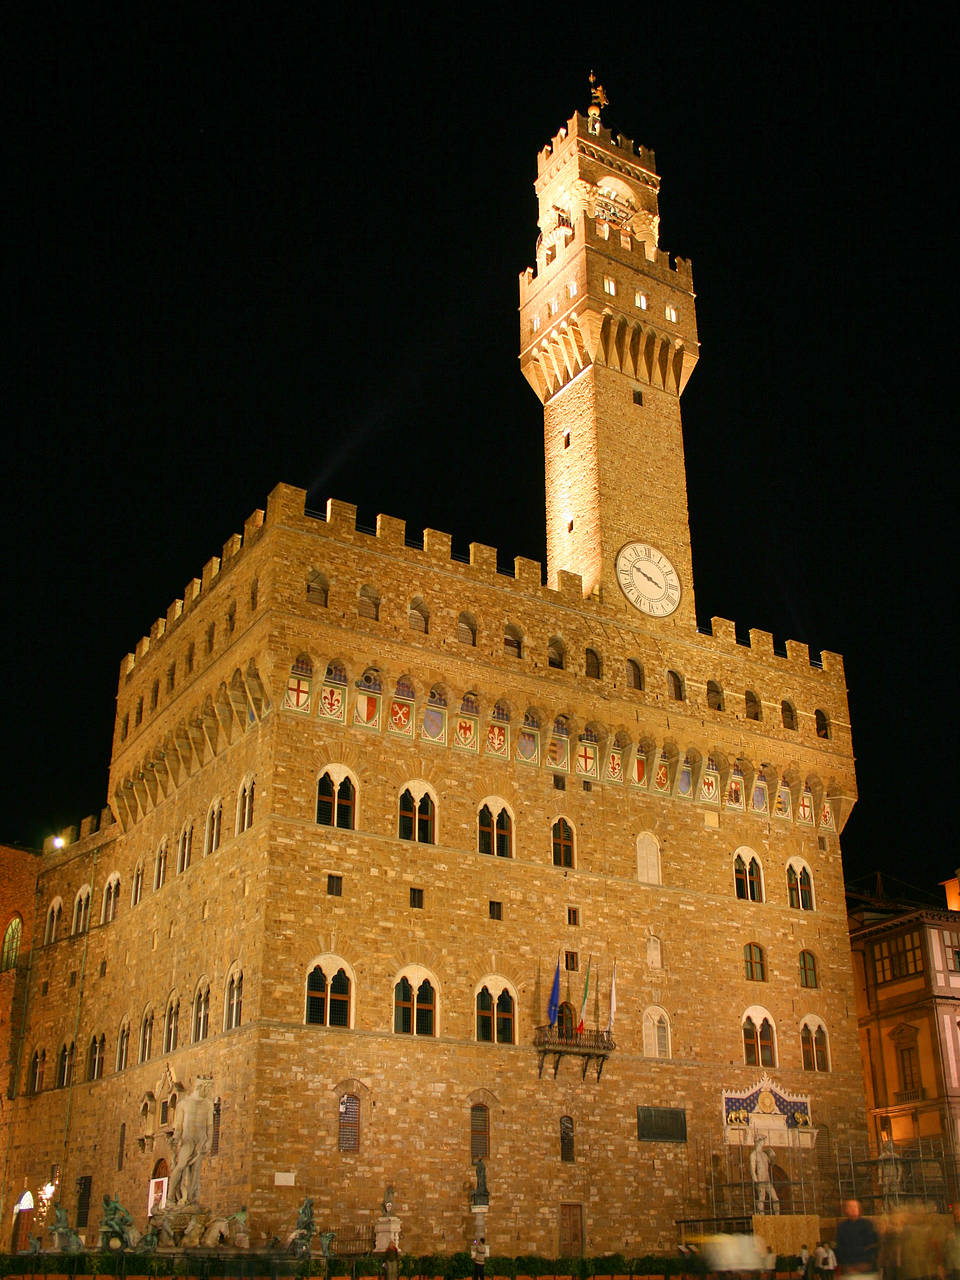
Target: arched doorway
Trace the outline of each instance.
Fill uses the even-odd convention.
[[[27,1251],[29,1247],[29,1237],[34,1211],[34,1203],[32,1195],[29,1191],[24,1191],[16,1207],[11,1244],[11,1252],[14,1254]]]
[[[163,1210],[166,1204],[167,1192],[169,1180],[169,1168],[167,1160],[162,1158],[155,1163],[149,1187],[148,1204],[148,1218]]]

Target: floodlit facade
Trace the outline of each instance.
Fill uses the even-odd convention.
[[[595,111],[573,117],[538,157],[539,237],[535,265],[520,277],[521,369],[543,404],[548,567],[518,558],[513,574],[498,573],[495,549],[473,543],[467,563],[451,556],[451,537],[383,515],[369,534],[345,501],[307,512],[304,491],[279,485],[122,663],[106,810],[57,849],[44,850],[3,1182],[4,1224],[22,1190],[55,1179],[70,1221],[92,1241],[102,1193],[115,1191],[144,1226],[149,1183],[169,1173],[176,1106],[197,1076],[213,1077],[214,1149],[203,1165],[201,1200],[226,1214],[246,1204],[253,1247],[289,1233],[302,1198],[313,1196],[318,1227],[347,1231],[373,1223],[390,1183],[406,1251],[455,1251],[474,1235],[475,1159],[484,1156],[489,1196],[485,1233],[493,1253],[637,1253],[674,1246],[678,1220],[742,1212],[744,1158],[760,1131],[775,1151],[782,1208],[833,1210],[830,1143],[865,1126],[839,839],[857,794],[842,659],[754,631],[741,638],[724,618],[697,629],[679,399],[699,355],[691,266],[660,249],[654,154],[608,132]]]

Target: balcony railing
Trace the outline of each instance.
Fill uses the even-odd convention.
[[[925,1088],[921,1086],[913,1089],[898,1091],[895,1094],[896,1104],[902,1104],[911,1103],[921,1101],[925,1099]]]
[[[539,1056],[539,1073],[541,1077],[546,1057],[552,1056],[555,1077],[561,1060],[565,1055],[582,1058],[582,1079],[591,1063],[596,1063],[598,1081],[607,1057],[616,1047],[610,1032],[599,1030],[585,1030],[581,1033],[573,1032],[565,1033],[555,1026],[547,1025],[536,1028],[534,1035],[534,1044]]]

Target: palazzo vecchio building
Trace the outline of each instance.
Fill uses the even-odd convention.
[[[675,1246],[679,1220],[752,1212],[746,1159],[759,1133],[774,1152],[781,1213],[836,1213],[836,1144],[865,1129],[839,838],[856,796],[843,661],[756,630],[737,640],[731,620],[697,627],[679,403],[699,355],[691,264],[660,249],[655,155],[609,132],[594,109],[572,117],[537,157],[537,261],[519,277],[521,370],[544,406],[547,567],[518,558],[512,577],[497,572],[495,549],[473,543],[468,563],[451,557],[451,536],[382,515],[369,533],[343,500],[308,512],[305,491],[279,484],[122,662],[106,809],[40,858],[35,920],[20,940],[2,1164],[3,1247],[23,1242],[47,1189],[92,1244],[104,1193],[116,1194],[145,1229],[150,1182],[169,1173],[176,1106],[200,1076],[212,1079],[213,1149],[202,1164],[200,1201],[222,1215],[246,1206],[252,1248],[289,1233],[303,1197],[312,1196],[318,1230],[371,1227],[390,1185],[406,1251],[460,1250],[474,1233],[475,1159],[484,1156],[489,1199],[484,1231],[493,1254],[638,1253]]]

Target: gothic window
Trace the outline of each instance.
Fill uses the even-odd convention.
[[[164,1024],[164,1030],[163,1053],[170,1053],[176,1050],[178,1042],[179,1018],[179,998],[175,995],[170,998],[167,1006]]]
[[[310,972],[307,979],[306,1010],[305,1020],[307,1024],[348,1028],[351,1024],[351,979],[342,965],[338,968],[329,983],[324,969],[319,962]],[[327,961],[328,966],[332,969],[335,962]]]
[[[766,981],[766,974],[765,957],[763,949],[758,943],[747,943],[744,948],[745,977],[752,981]]]
[[[128,1064],[129,1044],[130,1029],[128,1024],[125,1020],[121,1026],[117,1044],[116,1067],[117,1072],[125,1070]]]
[[[101,923],[109,923],[115,919],[119,908],[120,890],[120,881],[118,873],[113,873],[109,878],[104,892]]]
[[[428,634],[429,615],[426,606],[420,598],[416,598],[410,604],[408,616],[408,623],[409,629],[421,634]]]
[[[63,1044],[58,1054],[56,1088],[64,1088],[72,1084],[75,1050],[75,1045],[72,1041],[69,1045]]]
[[[355,821],[356,790],[351,779],[346,775],[337,783],[329,771],[323,774],[318,781],[317,798],[317,824],[327,826],[335,826],[342,829],[353,830]]]
[[[37,1094],[42,1091],[44,1083],[45,1061],[45,1050],[36,1050],[32,1058],[28,1083],[28,1093]]]
[[[751,854],[749,850],[744,850],[745,856],[738,852],[734,861],[735,885],[737,899],[759,902],[763,901],[762,871],[758,859]]]
[[[791,703],[787,700],[781,701],[781,716],[783,727],[790,730],[796,730],[798,726],[797,721],[797,714],[795,709]]]
[[[49,944],[56,941],[61,920],[62,910],[62,901],[58,898],[51,903],[47,913],[44,937],[44,943]]]
[[[809,870],[800,860],[794,859],[788,864],[787,873],[788,901],[791,908],[805,910],[812,910],[814,905],[812,879]]]
[[[572,828],[562,816],[553,824],[552,835],[553,866],[573,868],[574,864],[574,845]]]
[[[483,1102],[471,1105],[470,1118],[470,1153],[471,1163],[475,1163],[480,1158],[488,1159],[490,1152],[490,1126],[489,1109]]]
[[[325,609],[328,605],[329,583],[323,574],[316,570],[311,570],[306,580],[306,596],[308,601]]]
[[[243,972],[237,969],[230,977],[227,983],[224,1014],[224,1030],[230,1030],[241,1026],[242,1016]]]
[[[520,659],[522,655],[522,636],[520,630],[512,624],[508,624],[505,628],[503,640],[504,655]]]
[[[643,1017],[643,1048],[644,1056],[650,1058],[669,1059],[671,1055],[670,1032],[669,1018],[665,1010],[654,1005],[645,1011]]]
[[[406,788],[400,796],[398,830],[399,838],[426,844],[435,844],[436,805],[433,796],[421,785]]]
[[[596,650],[588,647],[585,651],[585,675],[587,678],[598,679],[601,677],[601,661],[599,655]]]
[[[508,858],[512,857],[512,817],[505,806],[499,808],[495,816],[489,805],[485,803],[478,812],[478,852],[485,854]],[[498,807],[494,803],[494,811]]]
[[[144,873],[142,863],[138,863],[135,872],[133,881],[131,897],[131,906],[135,906],[140,902],[142,895]]]
[[[748,689],[745,693],[745,712],[747,720],[757,721],[761,721],[761,703],[755,692]]]
[[[557,637],[553,637],[548,644],[548,667],[556,669],[564,669],[564,664],[565,652],[563,642]]]
[[[2,947],[0,951],[0,972],[5,972],[15,968],[18,960],[22,934],[22,919],[16,915],[9,923],[4,933]]]
[[[640,663],[633,659],[626,660],[626,687],[642,691],[644,686],[643,669]]]
[[[762,1010],[755,1011],[751,1010],[745,1016],[742,1022],[742,1034],[745,1065],[750,1066],[762,1066],[771,1067],[776,1066],[774,1029],[768,1014]]]
[[[138,1051],[138,1063],[143,1063],[150,1059],[152,1048],[152,1041],[154,1018],[152,1010],[148,1010],[144,1013],[141,1023]]]
[[[477,625],[473,618],[467,613],[460,613],[457,625],[457,638],[460,643],[472,647],[476,647],[477,637]]]
[[[657,839],[651,832],[642,832],[637,839],[637,871],[638,879],[641,883],[654,884],[661,884],[660,846]]]
[[[651,968],[658,969],[662,968],[662,946],[661,939],[653,934],[647,939],[646,952],[647,965]]]
[[[816,959],[813,953],[807,950],[800,950],[799,958],[800,986],[810,988],[816,988],[818,983]]]
[[[165,842],[158,849],[155,860],[154,884],[153,886],[155,892],[164,886],[165,881],[167,853]]]
[[[717,711],[724,711],[724,701],[722,689],[718,683],[712,679],[707,682],[707,702],[710,709]]]
[[[510,991],[504,986],[495,1000],[488,985],[485,984],[476,995],[476,1037],[479,1042],[507,1044],[515,1044],[515,1001]]]
[[[822,739],[829,739],[831,735],[830,728],[830,721],[826,712],[821,709],[815,709],[815,721],[816,735]]]
[[[91,891],[85,886],[78,893],[75,901],[73,918],[72,933],[76,935],[85,933],[89,926]]]
[[[684,689],[683,680],[680,674],[673,670],[668,670],[667,675],[667,689],[669,698],[676,701],[684,701]]]
[[[415,988],[407,976],[402,976],[395,986],[394,1001],[394,1032],[400,1034],[415,1034],[419,1036],[434,1036],[436,1032],[436,995],[434,987],[428,978],[424,978]]]
[[[801,1028],[801,1046],[802,1066],[804,1070],[824,1072],[829,1071],[829,1064],[826,1029],[818,1018],[806,1018]]]
[[[178,840],[177,857],[177,874],[181,874],[189,868],[191,860],[192,850],[193,826],[192,823],[186,825],[180,833]]]
[[[380,596],[372,587],[362,586],[359,593],[357,610],[358,617],[379,620]]]
[[[210,989],[208,983],[202,983],[198,988],[194,998],[193,1011],[193,1042],[199,1042],[207,1038],[209,1026]]]
[[[560,1117],[560,1157],[562,1162],[575,1162],[574,1130],[574,1122],[572,1117],[568,1115]]]
[[[358,1095],[348,1093],[341,1095],[339,1102],[338,1151],[359,1151],[360,1101]]]
[[[222,801],[218,800],[211,806],[206,819],[204,841],[204,856],[215,852],[220,846],[223,808]]]
[[[236,834],[242,833],[252,826],[254,810],[255,781],[251,779],[243,784],[238,795],[236,819]]]

